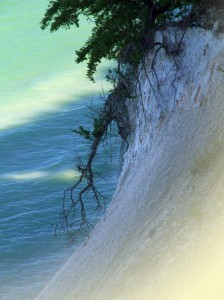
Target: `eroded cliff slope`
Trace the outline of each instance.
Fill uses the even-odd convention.
[[[224,34],[194,28],[188,29],[184,36],[177,32],[177,39],[181,44],[182,51],[174,55],[161,49],[158,53],[154,62],[155,52],[149,53],[144,65],[139,67],[140,76],[135,86],[138,97],[128,104],[133,128],[129,149],[125,155],[123,169],[114,198],[105,216],[95,228],[90,236],[49,283],[37,299],[63,300],[67,299],[100,300],[136,299],[143,300],[224,299],[224,290],[222,282],[224,275],[224,260],[222,256],[224,252],[224,134]],[[174,29],[165,33],[170,42],[175,38]],[[161,42],[161,33],[156,38]]]

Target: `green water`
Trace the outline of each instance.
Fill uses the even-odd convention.
[[[15,125],[23,124],[38,116],[40,113],[51,110],[67,102],[73,101],[84,95],[90,95],[94,92],[99,92],[102,87],[102,83],[100,79],[97,84],[93,84],[86,79],[84,65],[75,65],[75,49],[78,49],[85,41],[90,31],[92,25],[83,19],[80,29],[61,30],[51,35],[48,31],[42,31],[39,27],[40,20],[43,15],[48,2],[47,0],[35,1],[16,1],[10,0],[1,2],[0,7],[1,18],[0,19],[0,39],[1,43],[0,54],[0,74],[1,78],[0,85],[1,101],[0,124],[0,130],[9,128]]]
[[[102,88],[108,89],[103,77],[104,65],[97,75],[97,83],[93,84],[86,79],[84,65],[78,65],[74,63],[75,55],[74,50],[79,48],[86,39],[91,29],[91,24],[83,19],[81,29],[62,30],[53,34],[38,28],[48,2],[47,0],[32,1],[1,0],[0,6],[0,158],[0,299],[33,299],[55,272],[66,260],[74,249],[67,249],[64,238],[54,238],[51,224],[55,223],[60,209],[63,190],[72,184],[76,177],[74,153],[78,151],[85,158],[89,148],[89,144],[73,134],[71,130],[79,125],[89,126],[88,110],[87,105],[100,105],[101,100],[98,95]],[[99,175],[97,181],[100,189],[108,199],[108,204],[115,187],[118,175],[117,164],[119,157],[117,149],[113,145],[114,137],[108,154],[104,147],[100,148],[95,168]],[[94,206],[91,199],[87,199],[88,205],[87,214],[91,222],[95,224],[101,215],[94,211]],[[111,153],[114,159],[112,164],[109,158]]]

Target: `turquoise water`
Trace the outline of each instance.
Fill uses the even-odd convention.
[[[1,0],[0,5],[0,155],[0,293],[0,299],[33,299],[57,270],[67,259],[78,243],[71,248],[67,248],[63,235],[58,238],[54,237],[51,225],[56,221],[61,205],[62,191],[73,183],[77,174],[75,170],[75,151],[82,153],[84,158],[88,150],[88,144],[79,137],[75,136],[70,130],[80,125],[89,125],[88,111],[87,105],[100,105],[101,100],[98,95],[106,85],[103,79],[103,72],[99,72],[97,84],[90,83],[85,76],[85,66],[74,64],[74,50],[84,43],[92,25],[84,21],[80,30],[62,30],[53,34],[39,29],[39,23],[47,5],[47,0],[32,1],[28,0]],[[118,152],[114,147],[107,149],[101,146],[95,168],[98,173],[98,186],[109,201],[116,184],[118,174],[117,170]],[[94,208],[90,198],[89,202],[88,211],[89,218],[92,223],[96,223],[100,216],[98,212],[93,213]],[[111,153],[113,157],[113,163],[109,162]]]

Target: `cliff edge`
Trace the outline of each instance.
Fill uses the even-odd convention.
[[[124,159],[123,170],[113,200],[104,217],[97,225],[90,236],[48,284],[36,299],[48,300],[85,299],[91,300],[148,299],[153,300],[224,299],[224,290],[222,282],[224,275],[224,261],[222,257],[224,249],[223,235],[224,231],[224,173],[223,169],[224,161],[224,34],[198,28],[189,28],[185,33],[170,27],[164,35],[173,46],[176,41],[181,43],[181,50],[174,54],[162,48],[149,53],[143,65],[139,66],[139,77],[133,88],[137,94],[137,99],[127,100],[132,128],[129,147]],[[158,46],[163,36],[158,32]]]

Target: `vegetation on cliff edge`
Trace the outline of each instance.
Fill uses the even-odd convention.
[[[156,30],[161,30],[168,25],[173,24],[183,24],[188,27],[193,20],[193,16],[194,8],[207,0],[111,0],[51,0],[47,9],[44,17],[41,22],[41,28],[45,30],[48,26],[52,32],[57,30],[62,27],[68,29],[72,26],[80,27],[80,17],[84,16],[94,24],[91,34],[86,42],[80,49],[76,51],[76,63],[87,61],[87,77],[94,82],[94,74],[98,65],[99,65],[103,58],[116,61],[117,65],[116,69],[108,72],[107,79],[113,82],[114,87],[104,104],[99,110],[97,115],[93,120],[93,131],[87,130],[81,126],[75,132],[81,135],[86,139],[91,140],[92,143],[86,164],[79,160],[77,167],[80,173],[79,180],[70,188],[65,191],[64,195],[60,226],[65,229],[69,236],[73,236],[82,228],[88,226],[88,222],[85,209],[85,195],[90,192],[97,203],[97,208],[101,208],[101,203],[103,196],[96,187],[94,180],[94,174],[92,166],[99,144],[106,138],[110,124],[114,121],[117,125],[119,133],[123,140],[127,141],[130,130],[128,111],[125,102],[127,98],[131,96],[131,82],[140,62],[143,62],[145,53],[157,45],[154,42],[154,35]],[[77,227],[77,220],[74,221],[74,213],[78,210],[80,213],[79,227]],[[166,44],[160,44],[159,49],[163,48],[168,51]]]

